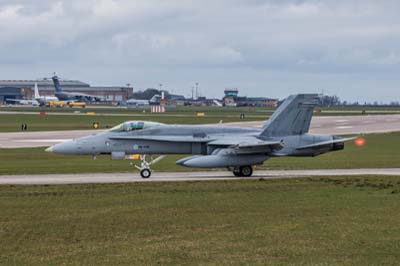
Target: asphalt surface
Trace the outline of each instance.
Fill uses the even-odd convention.
[[[227,180],[250,179],[261,179],[259,178],[270,179],[297,178],[319,176],[344,176],[373,175],[396,176],[400,176],[400,168],[387,168],[385,169],[334,169],[312,170],[285,170],[263,171],[255,171],[254,175],[250,178],[244,178],[234,177],[231,172],[223,171],[195,172],[154,172],[151,178],[147,179],[141,179],[138,173],[114,173],[66,174],[27,175],[0,175],[0,185],[42,185],[74,184],[97,183],[119,183],[142,182],[170,182],[193,181]]]
[[[318,134],[343,135],[354,134],[377,133],[400,131],[400,115],[368,115],[364,116],[358,115],[360,116],[313,116],[309,133]],[[261,127],[264,122],[255,121],[257,122],[247,122],[243,125],[256,128]],[[231,125],[239,126],[243,123],[237,122],[228,124]]]
[[[321,116],[313,117],[310,132],[316,134],[329,134],[340,135],[353,134],[370,133],[387,132],[400,131],[400,115],[371,115],[359,116]],[[72,131],[54,131],[32,132],[22,132],[0,133],[0,148],[42,147],[46,146],[50,146],[63,141],[93,134],[97,132],[101,132],[101,130],[76,130]],[[259,128],[266,122],[264,121],[259,121],[255,122],[246,122],[224,123],[223,126],[235,126]]]
[[[41,147],[50,146],[67,140],[81,137],[96,133],[102,130],[72,130],[70,131],[48,131],[26,132],[20,132],[0,133],[0,148],[20,148],[37,147]]]

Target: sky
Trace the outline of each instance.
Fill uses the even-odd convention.
[[[131,84],[136,90],[160,87],[187,96],[191,96],[191,89],[197,81],[201,95],[222,98],[224,88],[239,88],[240,95],[283,98],[290,94],[304,92],[315,92],[338,96],[347,101],[377,101],[381,102],[400,101],[400,1],[394,0],[226,0],[84,0],[40,0],[11,1],[0,0],[0,79],[33,79],[49,77],[56,71],[61,78],[85,81],[93,85],[120,85]]]

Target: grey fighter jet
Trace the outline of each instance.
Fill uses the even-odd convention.
[[[314,107],[316,106],[318,98],[316,94],[301,94],[288,97],[260,129],[224,126],[220,125],[169,125],[160,123],[143,121],[129,121],[121,124],[107,131],[93,135],[65,142],[49,147],[46,151],[60,154],[87,155],[96,156],[100,154],[111,154],[112,159],[124,159],[136,155],[141,161],[141,165],[137,166],[143,179],[151,176],[150,166],[168,154],[191,154],[192,156],[177,160],[177,164],[188,167],[209,168],[226,168],[236,176],[248,177],[252,175],[254,165],[258,165],[272,157],[295,156],[315,156],[325,153],[344,149],[344,142],[353,139],[327,135],[314,135],[308,134]],[[145,156],[155,154],[162,155],[154,160],[147,161]]]

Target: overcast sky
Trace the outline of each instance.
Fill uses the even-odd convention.
[[[129,82],[136,89],[155,87],[161,82],[164,88],[188,96],[197,81],[202,94],[212,97],[221,97],[225,87],[237,87],[242,95],[253,96],[282,97],[299,92],[321,92],[338,95],[342,99],[353,101],[385,101],[400,100],[400,1],[394,0],[331,0],[320,1],[262,0],[192,0],[70,0],[60,1],[40,0],[12,1],[0,0],[0,79],[32,79],[48,77],[55,71],[63,78],[83,80],[93,85],[123,85]]]

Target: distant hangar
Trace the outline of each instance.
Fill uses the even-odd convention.
[[[41,80],[0,80],[0,102],[5,102],[6,99],[32,99],[34,92],[34,84],[37,83],[41,95],[54,95],[54,86],[51,79],[43,79]],[[62,88],[67,92],[78,92],[98,96],[106,100],[106,101],[115,102],[125,101],[133,96],[133,88],[129,86],[91,86],[87,83],[75,80],[60,80]]]

